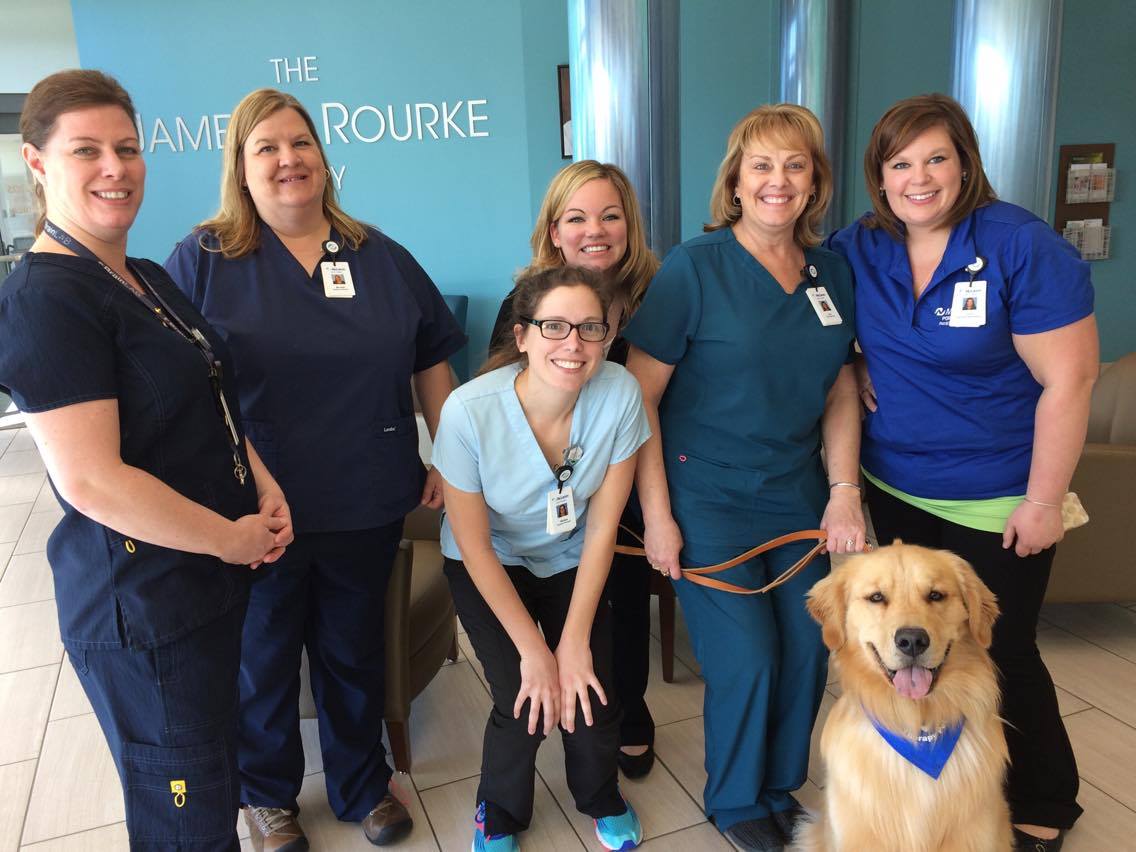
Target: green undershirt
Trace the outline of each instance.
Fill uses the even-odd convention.
[[[951,500],[922,498],[909,494],[891,486],[875,477],[865,469],[861,468],[865,477],[881,490],[910,505],[951,522],[969,528],[1001,534],[1010,515],[1024,499],[1024,495],[974,500]]]

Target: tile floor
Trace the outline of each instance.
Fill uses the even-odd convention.
[[[0,431],[0,707],[0,850],[74,850],[100,852],[127,848],[118,778],[95,720],[59,642],[50,573],[44,554],[45,540],[61,513],[45,481],[44,469],[26,430]],[[1110,604],[1046,607],[1040,645],[1056,682],[1082,775],[1081,800],[1086,812],[1064,847],[1069,852],[1129,849],[1136,834],[1136,601],[1123,605]],[[397,779],[415,817],[415,829],[400,850],[467,850],[484,720],[491,701],[467,638],[460,637],[460,660],[443,668],[414,705],[412,729],[414,774]],[[624,783],[624,790],[641,814],[650,851],[731,848],[705,820],[700,804],[703,782],[702,685],[685,631],[679,622],[674,684],[653,680],[647,697],[658,722],[656,769],[644,781]],[[522,840],[525,850],[598,849],[589,821],[576,814],[565,784],[561,743],[554,733],[539,753],[535,823]],[[337,823],[326,803],[314,721],[303,723],[309,770],[301,795],[302,819],[314,850],[370,850],[356,825]],[[802,797],[807,805],[818,801],[823,778],[815,756]],[[653,672],[659,676],[659,642],[653,641]],[[822,718],[836,698],[833,684],[822,706]]]

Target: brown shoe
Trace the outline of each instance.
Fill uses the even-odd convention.
[[[289,810],[278,808],[245,806],[241,809],[250,833],[250,839],[255,852],[306,852],[309,848],[308,841],[293,812]]]
[[[382,846],[396,842],[409,834],[413,826],[412,819],[405,806],[389,792],[362,821],[363,833],[372,844]]]

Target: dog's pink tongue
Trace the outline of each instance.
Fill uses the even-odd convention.
[[[893,683],[900,695],[910,699],[921,699],[928,694],[932,680],[932,673],[929,669],[917,666],[901,669],[896,672]]]

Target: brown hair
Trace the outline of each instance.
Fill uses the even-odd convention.
[[[234,109],[227,128],[221,177],[219,210],[213,217],[199,224],[198,228],[213,234],[219,245],[215,250],[201,241],[202,246],[208,250],[219,251],[226,258],[240,257],[258,249],[260,240],[260,218],[251,195],[242,188],[244,173],[243,146],[258,124],[283,109],[294,109],[304,121],[319,153],[324,169],[328,171],[326,155],[311,116],[294,96],[270,88],[261,88],[245,96]],[[338,204],[336,191],[329,175],[324,188],[322,202],[324,216],[354,251],[368,238],[365,226],[345,213]]]
[[[704,231],[712,231],[732,226],[740,219],[742,212],[739,204],[734,203],[741,162],[746,148],[758,142],[783,144],[787,147],[803,147],[810,157],[813,167],[814,194],[794,225],[794,239],[802,247],[818,246],[822,239],[821,224],[831,200],[833,189],[832,170],[825,152],[823,130],[816,116],[810,110],[797,105],[783,103],[758,107],[740,120],[728,136],[725,158],[721,162],[711,195],[710,204],[711,221],[704,226]]]
[[[566,287],[585,286],[594,293],[601,307],[601,316],[606,318],[611,302],[611,287],[598,272],[584,267],[559,265],[540,269],[531,267],[521,272],[517,279],[513,294],[511,315],[507,327],[507,331],[479,371],[478,376],[517,362],[527,364],[527,356],[518,350],[513,329],[525,317],[533,318],[546,295],[557,288]]]
[[[874,127],[864,155],[864,175],[874,212],[864,217],[863,222],[869,228],[881,227],[897,240],[904,240],[904,226],[891,209],[886,197],[880,190],[884,163],[910,144],[917,136],[934,127],[941,127],[946,130],[959,156],[961,167],[965,175],[960,193],[945,223],[949,228],[966,218],[977,208],[995,201],[997,197],[983,169],[977,136],[963,108],[957,101],[943,94],[934,93],[901,100],[888,109]]]
[[[659,261],[647,245],[644,226],[637,198],[629,180],[623,171],[613,164],[604,164],[594,160],[583,160],[568,165],[554,176],[546,192],[531,235],[532,259],[530,268],[539,269],[566,265],[561,251],[553,244],[550,231],[552,224],[558,222],[572,196],[583,186],[593,180],[601,179],[610,181],[620,197],[627,225],[627,248],[624,256],[610,273],[615,289],[613,295],[626,302],[628,316],[639,305],[650,281],[659,266]]]
[[[135,111],[130,96],[116,79],[100,71],[73,69],[52,74],[37,82],[28,95],[22,108],[19,126],[22,141],[41,151],[46,146],[60,116],[65,113],[100,106],[117,106],[122,108],[133,126],[135,122]],[[41,233],[46,216],[46,201],[42,185],[36,180],[35,192],[39,210],[34,230],[37,236]]]

